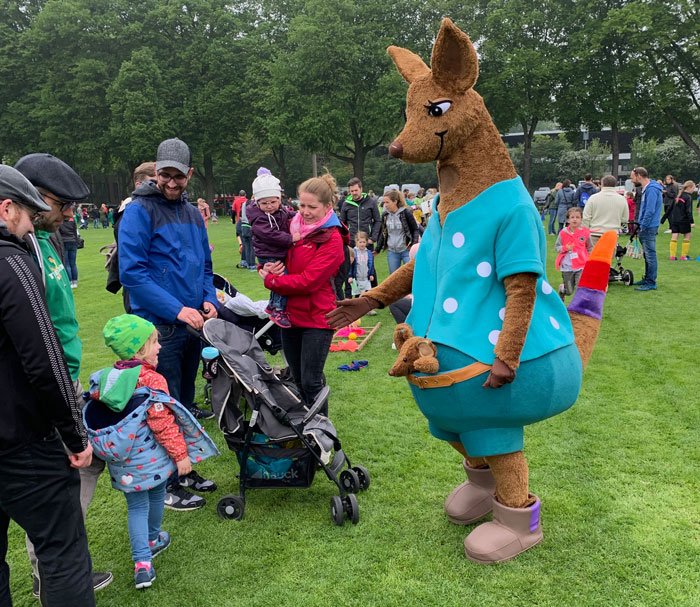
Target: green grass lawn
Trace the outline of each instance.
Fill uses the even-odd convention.
[[[525,449],[530,465],[531,490],[541,498],[545,541],[509,563],[482,567],[465,560],[462,541],[473,526],[463,528],[449,523],[442,510],[444,498],[464,477],[459,456],[446,444],[432,438],[404,380],[387,376],[396,353],[391,349],[394,322],[387,310],[364,320],[364,326],[381,320],[382,327],[361,354],[330,353],[326,371],[331,390],[330,413],[350,460],[369,468],[372,488],[358,496],[361,523],[337,528],[330,520],[329,502],[335,487],[320,473],[309,490],[249,491],[244,520],[223,522],[216,514],[217,499],[237,490],[237,464],[213,421],[204,424],[223,453],[198,467],[201,474],[216,481],[219,487],[202,510],[188,513],[165,512],[163,527],[173,535],[173,545],[155,561],[158,579],[148,591],[134,590],[124,499],[103,474],[86,521],[95,570],[112,570],[116,581],[96,595],[98,606],[359,605],[534,605],[538,606],[700,605],[700,447],[700,399],[697,385],[700,262],[668,262],[668,234],[659,235],[659,291],[641,293],[617,283],[609,288],[600,337],[585,374],[579,401],[570,411],[527,429]],[[84,349],[82,379],[114,359],[102,340],[101,329],[109,318],[122,312],[121,297],[104,291],[106,275],[98,248],[111,241],[111,230],[84,230],[86,245],[78,254],[80,277],[75,295]],[[225,220],[210,227],[215,269],[253,299],[267,295],[257,274],[234,268],[239,257],[232,224]],[[11,524],[9,556],[15,605],[32,605],[30,569],[20,528]],[[335,368],[357,358],[369,359],[369,367],[357,373],[341,373]],[[549,237],[549,280],[556,286],[560,279],[553,266],[553,237]],[[643,274],[643,260],[625,260],[638,279]],[[386,256],[378,257],[379,278],[387,276]],[[694,259],[700,252],[699,241],[690,248]]]

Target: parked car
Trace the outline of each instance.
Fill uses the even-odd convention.
[[[550,189],[547,187],[539,187],[533,194],[533,200],[538,210],[541,211],[546,203],[548,197],[550,193]]]

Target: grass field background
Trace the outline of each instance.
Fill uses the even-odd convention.
[[[215,502],[226,493],[237,493],[237,464],[212,419],[204,425],[223,453],[197,469],[220,486],[203,509],[189,513],[165,512],[163,526],[173,537],[173,545],[154,561],[158,580],[146,591],[134,590],[124,499],[103,474],[86,521],[95,570],[112,570],[116,581],[96,595],[98,607],[142,605],[164,606],[370,605],[591,606],[700,605],[700,398],[697,378],[700,262],[668,262],[668,235],[659,235],[659,291],[641,293],[617,283],[610,286],[599,341],[585,373],[580,398],[572,410],[526,429],[525,451],[529,461],[531,488],[542,500],[544,543],[508,563],[483,567],[469,562],[463,555],[463,539],[472,528],[449,524],[442,509],[445,496],[464,479],[460,457],[446,444],[432,438],[404,380],[387,376],[396,354],[391,348],[394,323],[387,309],[364,319],[364,327],[381,320],[382,327],[361,354],[331,353],[325,368],[331,392],[330,414],[351,461],[366,466],[371,474],[371,488],[359,495],[360,523],[337,528],[330,520],[329,501],[335,487],[320,473],[309,490],[249,491],[243,521],[220,521]],[[85,385],[89,373],[114,361],[104,344],[101,332],[107,319],[122,312],[121,297],[104,290],[106,275],[98,249],[112,240],[111,230],[83,230],[86,246],[78,253],[79,287],[74,291],[84,349],[81,378]],[[237,288],[256,299],[268,296],[257,274],[234,268],[239,257],[232,224],[226,220],[210,227],[215,271],[228,277]],[[17,607],[39,604],[31,597],[31,575],[21,530],[12,523],[8,558],[12,571],[12,594]],[[335,368],[358,358],[369,359],[368,369],[344,374]],[[549,279],[556,286],[560,279],[553,266],[553,237],[549,237]],[[626,260],[625,264],[641,279],[644,260]],[[386,255],[378,256],[379,279],[387,276]],[[700,253],[700,240],[690,245],[693,258]]]

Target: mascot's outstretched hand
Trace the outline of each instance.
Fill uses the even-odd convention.
[[[325,315],[325,317],[330,326],[336,329],[343,328],[366,314],[370,311],[380,306],[380,302],[370,297],[360,297],[360,298],[340,300],[336,302],[337,308]]]
[[[496,357],[492,366],[492,368],[486,380],[482,386],[484,388],[499,388],[506,384],[514,381],[515,377],[515,371],[511,370],[502,360]]]

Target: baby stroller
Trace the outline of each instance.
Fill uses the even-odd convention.
[[[241,519],[244,515],[246,490],[256,488],[308,488],[313,481],[316,470],[320,467],[337,487],[340,495],[331,497],[331,518],[336,525],[343,525],[346,515],[354,525],[359,521],[359,507],[354,494],[370,486],[369,472],[361,466],[352,466],[341,445],[331,420],[319,413],[327,403],[329,390],[326,386],[311,405],[302,402],[293,383],[282,380],[273,372],[253,334],[221,319],[206,320],[200,336],[205,343],[219,351],[219,356],[205,366],[205,372],[212,376],[212,408],[229,447],[236,454],[240,467],[239,495],[227,495],[219,500],[216,510],[222,519]]]
[[[630,238],[627,246],[623,246],[618,243],[615,252],[615,261],[611,265],[609,273],[609,283],[617,282],[621,282],[628,287],[634,283],[634,277],[632,271],[623,267],[622,262],[625,256],[632,250],[639,248],[638,243],[634,244],[637,237],[637,224],[629,221],[627,231]]]

